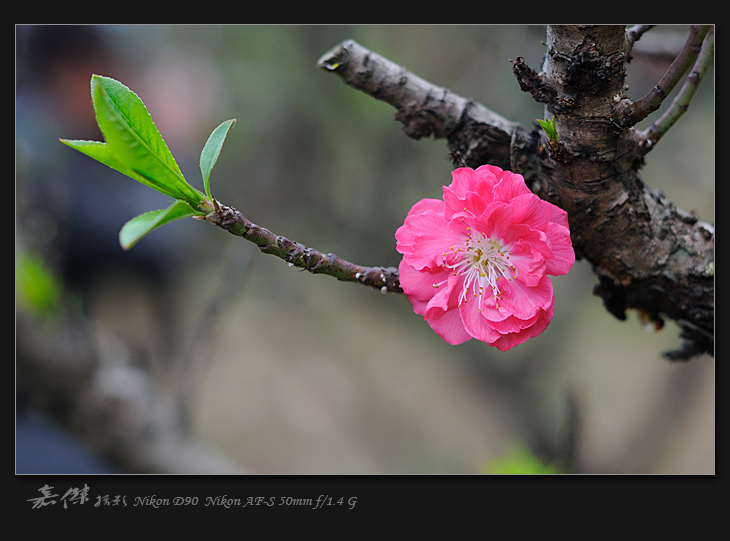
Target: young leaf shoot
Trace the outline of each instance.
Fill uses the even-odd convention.
[[[201,153],[200,160],[200,167],[204,184],[205,194],[209,201],[213,200],[210,190],[209,181],[211,172],[217,161],[223,144],[228,133],[235,123],[235,118],[222,123],[212,132]]]
[[[216,127],[202,151],[200,164],[206,196],[188,183],[142,101],[134,92],[120,82],[108,77],[93,75],[91,79],[91,93],[96,119],[104,138],[105,142],[61,139],[63,143],[125,175],[176,200],[169,208],[141,214],[125,224],[119,234],[120,243],[124,249],[129,249],[145,235],[163,224],[186,217],[203,216],[213,209],[209,185],[210,174],[217,160],[227,133],[236,121],[229,120]]]

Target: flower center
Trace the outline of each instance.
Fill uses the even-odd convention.
[[[496,299],[496,308],[499,309],[499,302],[503,296],[499,288],[500,279],[512,280],[517,271],[509,261],[511,253],[507,251],[500,240],[488,237],[482,233],[472,232],[464,241],[463,245],[450,247],[449,250],[455,257],[448,258],[448,252],[443,255],[451,260],[451,264],[444,261],[443,266],[453,269],[455,276],[460,274],[464,277],[462,290],[459,299],[459,305],[468,301],[469,295],[473,295],[477,300],[479,310],[481,313],[482,302],[485,294]]]

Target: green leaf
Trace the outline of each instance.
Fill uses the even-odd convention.
[[[151,182],[146,178],[140,175],[117,157],[106,143],[95,141],[60,139],[63,143],[127,176],[128,176],[149,187],[159,191],[171,197],[175,198],[175,193],[166,190]]]
[[[209,184],[209,179],[211,172],[217,161],[223,145],[228,133],[235,123],[236,119],[231,119],[220,124],[210,135],[201,153],[200,160],[200,167],[204,183],[205,193],[208,199],[212,200]]]
[[[144,104],[138,96],[123,84],[111,78],[93,75],[91,79],[91,94],[97,121],[106,143],[71,140],[61,140],[66,144],[142,183],[176,199],[186,201],[196,209],[204,199],[203,194],[188,184],[170,151],[151,118]]]
[[[550,140],[557,142],[559,142],[559,137],[557,131],[556,124],[556,120],[554,116],[553,116],[552,120],[544,120],[538,119],[537,121],[541,126]]]
[[[125,223],[119,234],[119,240],[123,249],[128,250],[133,246],[143,237],[155,229],[165,224],[178,219],[194,216],[204,216],[205,212],[198,211],[191,207],[188,203],[181,201],[177,201],[165,209],[152,211],[139,215]]]

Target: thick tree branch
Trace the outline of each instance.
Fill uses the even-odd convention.
[[[664,316],[676,320],[688,345],[673,358],[686,358],[698,352],[714,353],[714,227],[675,207],[661,193],[644,184],[637,173],[644,160],[635,132],[611,121],[617,103],[614,97],[624,92],[629,40],[623,27],[583,26],[548,27],[548,49],[541,74],[534,72],[520,58],[514,65],[520,86],[546,104],[546,112],[555,115],[561,144],[552,150],[538,130],[529,131],[478,104],[421,80],[393,63],[349,40],[340,44],[319,59],[320,66],[339,75],[349,85],[394,106],[407,134],[417,138],[426,135],[447,139],[450,148],[472,168],[488,162],[524,175],[529,187],[541,197],[568,211],[575,254],[590,261],[600,281],[594,292],[603,298],[608,311],[623,320],[627,309],[636,309],[660,326]]]
[[[395,119],[401,123],[406,134],[415,139],[431,136],[437,138],[455,139],[452,148],[458,147],[463,160],[468,164],[488,162],[509,168],[512,142],[515,130],[521,127],[480,104],[456,94],[445,88],[433,85],[393,62],[351,40],[342,42],[320,57],[317,64],[321,68],[341,77],[346,84],[390,105],[397,110]],[[523,139],[528,133],[523,130]]]

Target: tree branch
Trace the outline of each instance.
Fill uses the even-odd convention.
[[[350,39],[341,43],[320,57],[317,66],[337,74],[348,84],[379,100],[386,102],[397,109],[395,119],[402,123],[406,134],[415,139],[431,136],[435,138],[448,138],[460,162],[472,165],[490,162],[509,169],[513,160],[523,161],[523,169],[527,169],[527,160],[524,156],[532,151],[536,144],[536,139],[520,126],[503,118],[482,105],[455,94],[447,89],[435,86],[387,59],[365,48]],[[355,282],[386,292],[401,293],[398,269],[394,267],[371,267],[354,264],[331,253],[325,254],[270,231],[251,222],[237,209],[216,202],[216,209],[203,219],[257,245],[262,252],[281,258],[289,264],[316,274],[326,274],[342,281]]]
[[[416,139],[430,136],[449,139],[451,148],[458,148],[465,163],[470,164],[487,162],[509,168],[512,142],[515,130],[521,127],[480,104],[456,94],[445,88],[433,85],[393,62],[351,40],[345,40],[320,57],[317,64],[320,68],[338,75],[348,85],[366,94],[391,105],[397,110],[395,117],[403,126],[404,132],[410,137]],[[523,138],[528,133],[523,130]]]
[[[702,79],[714,60],[714,26],[708,32],[702,44],[701,50],[691,71],[678,94],[673,101],[669,109],[656,121],[639,135],[645,140],[651,143],[646,149],[654,148],[653,146],[676,122],[687,110],[690,102]]]
[[[627,30],[627,36],[629,40],[628,48],[631,48],[635,42],[639,40],[644,33],[654,27],[656,25],[635,25]]]
[[[613,121],[624,127],[633,126],[658,109],[692,64],[699,51],[711,25],[692,25],[687,39],[682,49],[655,87],[644,96],[635,102],[626,99],[621,101],[612,115]]]
[[[547,142],[538,130],[529,131],[474,102],[414,76],[402,68],[351,41],[344,41],[319,59],[319,66],[340,76],[350,86],[393,105],[406,133],[415,138],[428,134],[447,139],[450,149],[472,167],[489,163],[521,173],[534,193],[568,211],[573,243],[577,257],[589,260],[600,281],[594,292],[603,298],[607,311],[623,320],[627,309],[639,310],[660,326],[663,316],[676,320],[688,345],[673,358],[686,358],[699,352],[714,353],[714,227],[675,207],[661,193],[644,184],[637,172],[644,161],[635,133],[610,121],[616,105],[615,96],[623,92],[628,58],[626,33],[623,27],[584,26],[548,27],[548,50],[541,75],[518,60],[517,80],[529,92],[536,91],[556,118],[561,147],[549,153]]]
[[[257,245],[262,252],[281,258],[291,266],[295,266],[308,271],[313,274],[325,274],[343,281],[359,283],[379,290],[383,293],[403,293],[400,286],[398,269],[394,267],[367,267],[354,264],[344,260],[332,253],[325,254],[276,234],[249,221],[239,210],[214,202],[216,210],[201,218]]]
[[[174,400],[163,392],[148,372],[139,367],[130,350],[120,342],[83,318],[66,317],[60,314],[54,322],[38,321],[20,312],[16,319],[17,367],[19,386],[27,385],[33,392],[27,394],[31,406],[50,415],[89,444],[96,452],[128,473],[189,474],[245,474],[244,469],[222,454],[189,436],[185,430]]]

